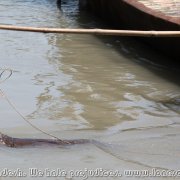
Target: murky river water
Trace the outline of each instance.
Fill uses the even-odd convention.
[[[164,61],[163,57],[149,51],[143,46],[128,39],[118,39],[106,37],[98,37],[86,35],[64,35],[0,31],[0,68],[9,68],[13,70],[13,74],[11,78],[0,86],[23,115],[32,123],[45,131],[61,138],[69,139],[80,138],[95,139],[103,143],[98,145],[78,145],[70,147],[42,147],[15,149],[0,146],[0,170],[7,168],[11,170],[19,168],[29,175],[29,168],[36,168],[44,170],[48,168],[52,170],[59,168],[67,171],[87,168],[92,170],[98,168],[115,170],[136,169],[149,169],[156,168],[170,170],[177,170],[180,166],[180,145],[179,141],[180,135],[180,90],[178,76],[174,77],[165,67],[149,63],[149,59]],[[0,0],[0,23],[26,26],[53,27],[100,27],[101,25],[95,22],[84,14],[80,14],[78,10],[77,1],[66,1],[61,10],[57,5],[55,0]],[[31,127],[18,116],[5,100],[1,96],[0,111],[0,131],[11,136],[20,137],[48,138]]]

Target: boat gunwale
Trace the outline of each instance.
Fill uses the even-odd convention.
[[[158,11],[157,11],[146,6],[142,3],[134,0],[122,0],[122,1],[131,6],[132,6],[140,11],[150,15],[156,18],[162,19],[163,20],[168,21],[172,23],[180,26],[180,17],[173,17],[165,14],[165,13]]]

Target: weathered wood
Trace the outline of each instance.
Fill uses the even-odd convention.
[[[1,144],[3,144],[9,147],[15,147],[13,148],[19,147],[30,146],[47,145],[57,145],[62,146],[71,145],[80,144],[84,144],[89,143],[94,141],[92,139],[92,141],[87,139],[83,139],[67,140],[51,139],[37,139],[15,138],[2,134],[1,135],[0,140]]]
[[[147,7],[155,11],[157,11],[163,13],[168,16],[175,17],[176,17],[180,18],[180,1],[178,0],[136,0],[139,2],[143,4]]]
[[[100,35],[104,35],[123,36],[127,36],[144,37],[180,37],[180,31],[145,31],[127,30],[119,30],[101,29],[73,29],[55,28],[46,28],[28,27],[22,26],[4,25],[0,25],[0,29],[4,30],[21,31],[35,32],[48,33],[62,33],[81,34],[87,34]]]
[[[113,1],[107,0],[78,0],[81,1],[85,1],[83,9],[88,11],[101,18],[106,22],[112,25],[118,29],[138,30],[149,31],[154,30],[158,32],[163,31],[180,31],[180,13],[179,9],[180,7],[179,0],[111,0]],[[180,63],[179,59],[180,45],[179,47],[180,41],[180,37],[154,38],[145,38],[137,38],[140,40],[147,43],[147,44],[160,51],[165,55],[169,56],[169,59],[178,64]],[[175,13],[171,16],[172,11]],[[169,1],[171,4],[167,5]]]

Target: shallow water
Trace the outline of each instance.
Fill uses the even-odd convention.
[[[17,149],[10,149],[6,147],[0,146],[0,169],[8,168],[9,170],[20,168],[30,179],[29,168],[35,168],[43,170],[47,168],[54,170],[60,168],[67,171],[87,168],[91,169],[102,168],[122,171],[126,169],[149,169],[156,168],[163,169],[176,170],[180,167],[179,154],[180,146],[179,141],[180,133],[180,91],[177,69],[172,72],[163,64],[155,64],[156,60],[162,62],[165,58],[149,50],[144,46],[130,39],[122,38],[99,37],[87,35],[65,35],[0,31],[0,55],[1,68],[9,68],[13,70],[13,74],[10,79],[0,86],[16,107],[29,121],[43,130],[60,138],[70,139],[81,138],[95,139],[103,143],[96,145],[78,145],[70,147],[41,147]],[[103,25],[78,10],[77,1],[66,1],[60,9],[54,0],[43,0],[39,1],[29,0],[0,0],[0,14],[1,24],[7,24],[44,27],[64,27],[68,28],[91,27],[103,27]],[[29,126],[9,105],[1,96],[0,111],[1,122],[0,131],[11,136],[21,137],[48,138],[46,136]]]

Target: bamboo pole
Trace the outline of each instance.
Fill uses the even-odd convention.
[[[0,29],[4,30],[19,31],[37,32],[42,33],[60,33],[79,34],[83,34],[102,35],[106,35],[121,36],[125,36],[144,37],[180,37],[180,31],[146,31],[128,30],[119,30],[101,29],[73,29],[55,28],[47,28],[41,27],[43,28],[33,27],[20,26],[6,25],[0,25]]]

